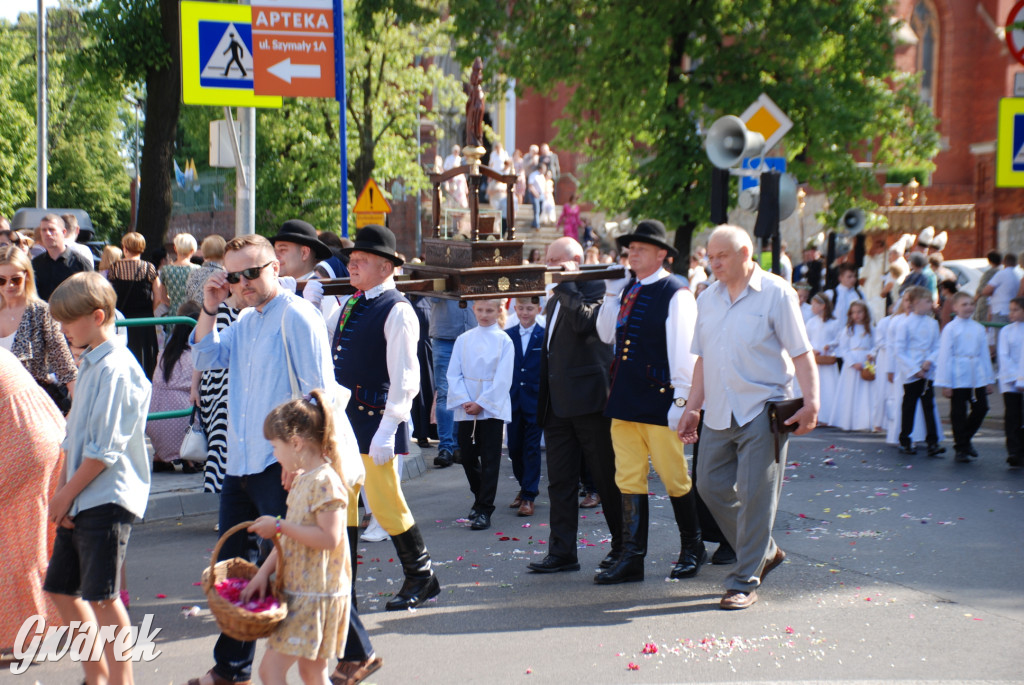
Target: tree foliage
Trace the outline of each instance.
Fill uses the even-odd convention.
[[[129,181],[121,154],[124,130],[119,116],[122,107],[120,90],[80,56],[91,46],[93,36],[82,23],[81,16],[74,8],[64,7],[47,11],[48,33],[47,50],[48,78],[48,206],[53,207],[81,208],[88,211],[100,235],[119,231],[128,218],[130,208]],[[0,120],[0,165],[5,169],[4,180],[0,185],[0,212],[8,214],[19,207],[34,203],[36,178],[35,138],[36,82],[35,40],[37,16],[24,12],[16,25],[0,24],[0,39],[5,48],[0,55],[0,107],[4,113]]]
[[[664,218],[674,226],[691,226],[708,221],[710,165],[702,148],[703,132],[719,115],[740,113],[764,91],[795,121],[784,141],[784,153],[798,179],[830,194],[832,215],[838,215],[877,187],[873,172],[857,163],[866,159],[881,165],[929,165],[939,145],[935,118],[918,96],[915,81],[895,70],[893,27],[890,23],[890,3],[885,0],[635,0],[629,4],[612,0],[518,0],[513,3],[482,3],[471,0],[451,0],[465,64],[476,54],[491,55],[498,69],[517,80],[517,85],[549,93],[558,83],[570,86],[571,94],[555,141],[560,147],[583,153],[589,160],[583,170],[583,196],[607,210]]]

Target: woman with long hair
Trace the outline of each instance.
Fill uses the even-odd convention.
[[[874,363],[874,348],[870,312],[864,300],[855,300],[850,304],[845,327],[840,331],[838,355],[843,359],[843,367],[835,393],[834,404],[830,424],[844,430],[866,430],[871,432],[874,428],[874,408],[876,401],[875,387],[880,387],[876,380],[867,380],[862,375],[862,371]]]
[[[26,253],[19,247],[12,245],[0,250],[0,346],[10,351],[24,366],[65,414],[70,408],[69,394],[73,392],[77,369],[70,349],[58,323],[50,315],[48,305],[37,296],[32,265]]]
[[[193,326],[186,324],[176,324],[173,329],[165,347],[158,357],[156,370],[154,374],[150,412],[157,412],[183,409],[191,406],[190,395],[193,367],[188,339]],[[174,471],[173,463],[180,459],[179,450],[187,428],[188,418],[176,418],[147,423],[146,432],[152,443],[154,452],[153,471]],[[192,302],[187,302],[180,307],[179,315],[198,318],[200,306]],[[185,461],[182,471],[190,473],[202,471],[203,466]]]

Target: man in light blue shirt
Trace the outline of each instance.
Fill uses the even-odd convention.
[[[191,337],[194,365],[197,370],[228,369],[228,444],[226,472],[221,497],[219,524],[221,532],[260,515],[285,516],[287,493],[283,487],[281,466],[276,462],[270,442],[263,435],[264,419],[274,407],[292,398],[284,341],[302,394],[325,387],[334,372],[322,318],[316,307],[278,285],[279,265],[272,246],[263,236],[248,235],[232,239],[226,246],[223,271],[212,273],[204,286],[202,312]],[[214,676],[234,682],[250,681],[256,642],[241,642],[222,634],[214,648],[215,668],[199,680],[204,685],[215,682]],[[214,326],[218,307],[228,296],[230,283],[246,307],[233,324],[219,333]],[[255,562],[260,549],[245,535],[235,535],[225,541],[219,558],[227,559],[239,556]]]

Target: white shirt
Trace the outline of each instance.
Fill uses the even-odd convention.
[[[387,342],[386,359],[390,383],[384,414],[399,423],[409,420],[413,401],[420,389],[420,371],[417,352],[420,331],[418,319],[411,304],[404,300],[393,307],[385,320],[384,335]],[[333,337],[349,297],[345,297],[339,308],[326,321],[329,342],[333,345]],[[369,301],[396,287],[392,277],[362,294]]]
[[[844,364],[865,364],[868,356],[873,350],[873,338],[870,332],[865,330],[864,325],[856,324],[851,328],[843,325],[838,337],[838,355],[844,360]]]
[[[988,285],[995,288],[989,298],[989,306],[992,314],[1004,316],[1008,316],[1010,300],[1016,296],[1020,283],[1020,277],[1014,268],[1007,268],[1003,267],[989,280]]]
[[[800,308],[803,319],[806,325],[814,316],[813,309],[811,304],[805,302],[800,304]]]
[[[529,344],[532,333],[536,324],[534,324],[527,328],[520,326],[521,349],[525,355],[526,352],[529,348]]]
[[[65,244],[68,249],[85,259],[87,263],[94,264],[94,254],[88,246],[72,241],[67,241]]]
[[[878,370],[888,373],[898,374],[899,370],[896,357],[897,351],[897,340],[902,332],[901,330],[909,315],[905,314],[894,314],[889,319],[889,323],[885,331],[886,338],[885,343],[887,351],[887,368]],[[895,378],[894,378],[894,382],[902,382]]]
[[[746,425],[763,411],[766,401],[789,398],[793,369],[791,359],[811,351],[795,290],[784,280],[763,270],[755,263],[747,286],[733,302],[724,283],[717,282],[710,286],[698,302],[698,315],[691,352],[703,358],[705,398],[704,425],[715,430],[728,430],[734,417],[739,426]]]
[[[935,386],[948,388],[981,388],[995,382],[985,327],[975,321],[957,316],[947,324],[941,332],[939,350],[936,366]]]
[[[443,164],[443,168],[445,172],[453,168],[462,164],[462,159],[461,154],[457,156],[453,154],[450,154],[445,157]]]
[[[1000,391],[1004,393],[1009,392],[1020,392],[1024,384],[1024,358],[1024,323],[1012,323],[999,330],[997,348]]]
[[[841,324],[836,318],[825,321],[819,316],[814,316],[805,323],[806,332],[813,351],[818,354],[828,356],[837,355],[838,343]]]
[[[497,323],[486,327],[478,326],[460,335],[455,341],[447,373],[448,385],[448,408],[453,411],[455,421],[468,421],[488,419],[499,419],[507,423],[511,421],[511,406],[510,393],[514,369],[514,347],[511,339]],[[468,415],[462,407],[465,402],[474,402],[482,407],[483,411],[476,416]]]
[[[528,184],[531,191],[535,197],[543,198],[545,194],[545,177],[537,170],[533,171],[528,178]]]
[[[697,316],[697,304],[692,294],[687,288],[679,288],[669,302],[668,315],[665,328],[668,357],[674,398],[688,398],[692,383],[692,374],[696,356],[691,352],[692,342]],[[606,294],[599,310],[596,325],[598,336],[603,342],[614,345],[616,341],[616,323],[620,309],[620,295]],[[641,285],[652,284],[671,275],[667,270],[661,269],[655,273],[641,280]]]
[[[912,377],[920,371],[925,361],[931,361],[932,365],[923,377],[927,379],[935,378],[935,362],[938,355],[939,330],[937,321],[930,316],[911,314],[898,327],[894,351],[897,367],[905,383],[919,380]]]

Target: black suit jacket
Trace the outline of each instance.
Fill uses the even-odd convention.
[[[613,353],[612,346],[601,341],[596,330],[596,321],[605,290],[604,281],[564,282],[554,288],[545,308],[548,330],[552,324],[551,318],[556,303],[561,303],[551,336],[546,335],[541,360],[541,376],[538,400],[538,424],[544,426],[549,415],[567,418],[603,412],[609,393],[610,369]]]

